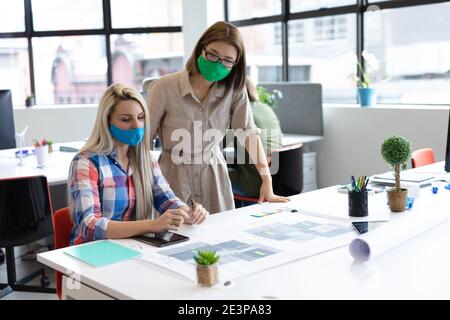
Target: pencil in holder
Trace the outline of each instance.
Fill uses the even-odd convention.
[[[349,191],[348,194],[348,198],[349,216],[354,217],[364,217],[368,216],[368,193],[365,189],[365,191]]]

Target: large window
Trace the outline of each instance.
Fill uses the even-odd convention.
[[[153,34],[131,34],[115,35],[111,36],[111,46],[113,54],[112,58],[113,66],[112,72],[113,78],[113,82],[119,82],[134,86],[135,88],[140,89],[143,79],[150,77],[159,77],[163,75],[181,70],[183,67],[183,43],[181,33],[155,33]]]
[[[246,1],[238,0],[228,0],[228,14],[230,20],[237,20],[268,16],[277,15],[281,14],[281,0],[244,0]]]
[[[325,102],[356,102],[356,78],[362,74],[357,68],[357,57],[371,57],[372,63],[380,67],[371,74],[372,86],[378,89],[380,103],[431,104],[450,104],[450,32],[450,1],[436,0],[427,0],[425,5],[421,1],[401,0],[257,0],[248,1],[224,0],[228,20],[239,27],[245,39],[250,74],[257,81],[299,81],[320,82],[323,87],[323,97]],[[369,68],[369,60],[364,65]]]
[[[24,1],[9,1],[8,5],[6,6],[5,0],[2,0],[0,4],[3,7],[0,11],[0,32],[19,32],[25,30],[25,24],[24,15],[25,17],[24,8]]]
[[[338,7],[340,6],[356,4],[356,0],[290,0],[290,12],[308,11],[322,9],[327,8]]]
[[[28,49],[27,40],[23,38],[16,38],[12,39],[0,39],[0,89],[11,89],[13,101],[14,104],[23,105],[27,96],[31,94]]]
[[[267,24],[245,27],[241,27],[240,30],[243,36],[246,48],[246,53],[247,63],[249,70],[249,75],[258,82],[273,82],[282,80],[282,69],[281,71],[282,60],[281,43],[277,43],[277,32],[281,27],[281,23],[274,24]],[[256,35],[265,35],[263,36],[254,36]]]
[[[182,69],[183,41],[181,30],[182,0],[159,1],[155,0],[16,0],[2,2],[0,14],[0,88],[12,89],[14,105],[24,105],[27,96],[35,95],[37,104],[73,104],[96,103],[108,85],[114,82],[122,82],[140,89],[142,81],[147,77],[159,76]]]
[[[102,0],[46,0],[32,0],[33,21],[34,31],[57,30],[92,29],[99,29],[103,27],[103,19]]]
[[[113,28],[125,28],[165,26],[174,26],[181,25],[182,21],[182,0],[111,0],[111,6],[112,24]]]
[[[348,28],[348,22],[349,18],[344,16],[333,16],[331,17],[316,18],[314,22],[314,40],[317,41],[331,40],[331,41],[340,39],[344,39],[348,38],[349,31]]]
[[[374,81],[378,91],[380,101],[396,103],[413,103],[425,104],[429,103],[442,104],[450,104],[450,32],[450,2],[441,4],[429,5],[380,11],[373,18],[375,23],[366,25],[365,32],[365,46],[366,50],[376,55],[380,61],[381,70],[374,77]]]
[[[354,87],[352,83],[349,79],[349,75],[356,71],[356,66],[354,61],[356,46],[356,32],[355,15],[351,14],[328,17],[323,17],[289,21],[289,26],[293,26],[301,22],[304,27],[304,41],[298,45],[294,45],[289,40],[289,81],[308,81],[322,84],[324,98],[329,101],[350,102],[354,99]],[[289,32],[293,32],[294,28],[289,28]]]
[[[34,57],[36,92],[36,100],[41,104],[68,104],[93,103],[97,102],[106,88],[107,82],[106,72],[107,68],[106,55],[104,43],[104,36],[71,36],[69,37],[43,37],[33,39]]]

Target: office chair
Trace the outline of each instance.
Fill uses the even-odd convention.
[[[288,146],[276,150],[272,150],[272,155],[268,158],[272,177],[272,185],[274,193],[281,196],[289,196],[301,193],[303,186],[303,144],[297,144]],[[247,197],[234,194],[234,199],[237,207],[243,206],[246,202],[257,203],[258,198]]]
[[[5,248],[6,254],[7,284],[0,284],[0,298],[14,291],[55,293],[55,289],[47,288],[49,284],[49,279],[43,267],[20,280],[17,279],[14,248],[37,241],[46,237],[52,235],[52,214],[50,196],[46,178],[43,176],[35,176],[33,177],[24,177],[8,179],[0,179],[0,247]],[[40,275],[40,282],[41,286],[30,286],[25,284]]]
[[[411,160],[412,164],[412,168],[414,168],[426,165],[435,163],[435,157],[433,149],[429,148],[422,148],[424,149],[419,149],[413,152],[412,155]]]
[[[73,223],[70,215],[70,211],[68,207],[66,207],[56,211],[53,216],[54,243],[55,249],[58,249],[68,247],[70,244],[70,235],[73,225]],[[56,272],[56,292],[59,299],[61,299],[62,291],[62,273],[57,271]]]
[[[154,81],[160,78],[157,76],[155,77],[148,77],[143,79],[142,82],[142,93],[147,94],[149,85]]]

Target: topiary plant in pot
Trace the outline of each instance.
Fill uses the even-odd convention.
[[[391,136],[384,141],[381,148],[381,153],[384,160],[393,167],[394,170],[395,186],[387,190],[390,209],[394,212],[401,212],[405,211],[406,206],[407,192],[407,188],[401,188],[400,181],[400,170],[407,168],[407,162],[410,158],[411,154],[411,145],[409,141],[403,137],[399,136]]]
[[[217,252],[211,251],[197,251],[194,259],[197,264],[197,283],[202,286],[206,286],[209,287],[213,286],[218,283],[218,267],[217,263],[219,260],[220,256],[215,253]]]

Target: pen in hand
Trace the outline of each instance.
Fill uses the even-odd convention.
[[[188,200],[189,205],[191,209],[192,214],[191,219],[191,224],[194,225],[196,221],[194,220],[198,217],[193,215],[195,211],[195,208],[196,204],[191,195]]]

